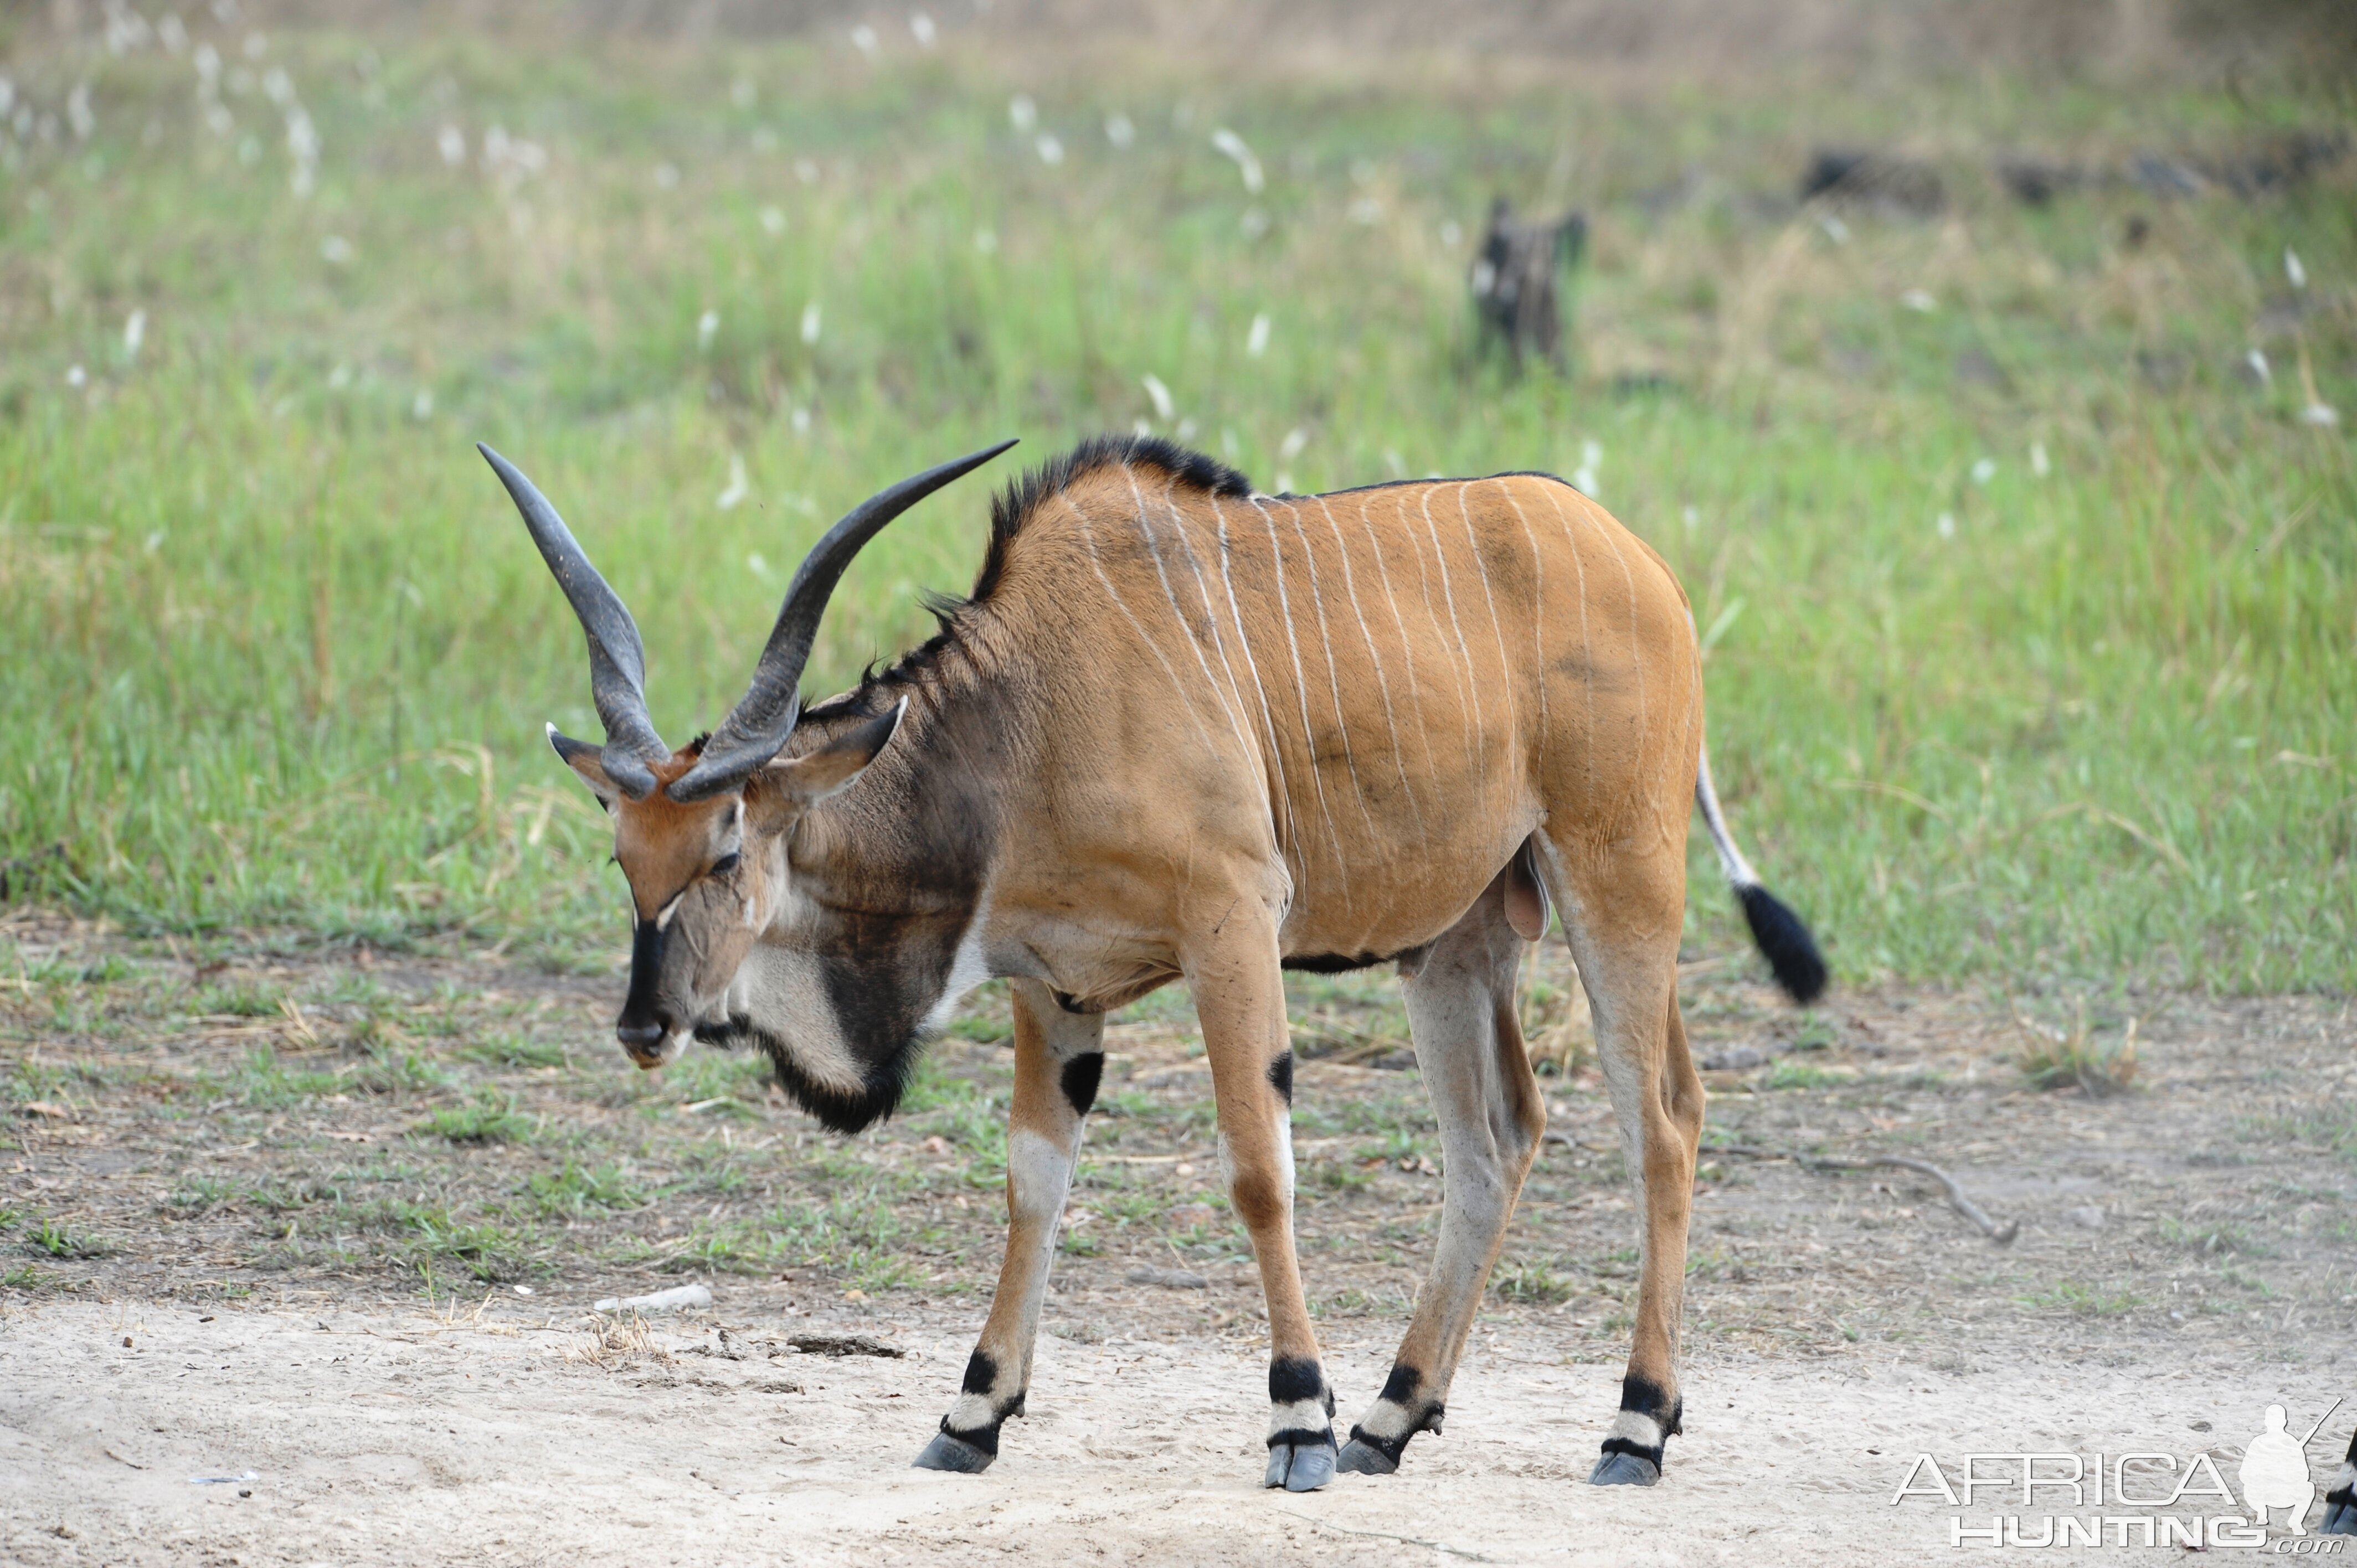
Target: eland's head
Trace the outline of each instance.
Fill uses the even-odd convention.
[[[507,489],[586,633],[594,703],[606,734],[602,746],[547,730],[552,746],[615,820],[615,854],[630,888],[634,929],[630,982],[615,1033],[633,1063],[651,1069],[676,1058],[691,1034],[725,1037],[732,1030],[730,995],[758,943],[793,895],[790,844],[796,826],[817,802],[849,788],[893,739],[906,709],[905,701],[850,723],[829,723],[816,742],[789,748],[802,715],[798,687],[829,596],[855,554],[877,532],[920,499],[1014,445],[1009,441],[914,476],[876,495],[844,517],[812,550],[793,577],[747,693],[712,735],[675,751],[658,736],[645,705],[643,646],[632,618],[551,505],[522,472],[487,446],[479,448]],[[818,1061],[844,1055],[829,993],[845,988],[816,957],[807,963],[774,963],[763,984],[787,1004],[805,997]],[[798,1070],[782,1042],[770,1043],[783,1072],[807,1078],[823,1101],[856,1090],[807,1059]]]

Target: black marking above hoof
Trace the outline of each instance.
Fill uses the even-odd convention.
[[[2329,1505],[2318,1530],[2318,1534],[2329,1536],[2357,1536],[2357,1501],[2329,1501]]]
[[[987,1469],[996,1458],[995,1455],[947,1431],[942,1431],[936,1434],[914,1462],[914,1467],[952,1473],[978,1474]]]
[[[1657,1464],[1636,1455],[1609,1451],[1600,1457],[1589,1478],[1590,1485],[1598,1486],[1633,1486],[1651,1487],[1658,1482],[1662,1471]]]
[[[1291,1492],[1308,1492],[1321,1488],[1331,1479],[1337,1469],[1337,1449],[1330,1431],[1320,1441],[1273,1442],[1263,1485],[1266,1488],[1281,1487]]]
[[[1335,1466],[1339,1472],[1382,1476],[1395,1474],[1399,1466],[1397,1457],[1386,1454],[1354,1433],[1351,1441],[1341,1448]]]

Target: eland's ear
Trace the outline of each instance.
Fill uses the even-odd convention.
[[[557,755],[590,789],[603,809],[611,811],[616,800],[625,794],[608,774],[603,764],[602,747],[565,736],[551,724],[546,726],[547,736]]]
[[[850,786],[891,740],[905,713],[909,700],[904,696],[890,711],[854,727],[816,750],[793,758],[771,762],[759,772],[760,793],[777,806],[796,813]]]

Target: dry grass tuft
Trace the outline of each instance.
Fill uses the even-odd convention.
[[[672,1365],[675,1359],[657,1342],[647,1321],[636,1312],[599,1318],[592,1329],[563,1352],[566,1361],[590,1365],[609,1373],[634,1366],[651,1364]]]
[[[2106,1098],[2128,1091],[2140,1070],[2136,1040],[2139,1020],[2132,1017],[2119,1038],[2105,1043],[2093,1037],[2082,1004],[2069,1031],[2049,1028],[2015,1011],[2015,1023],[2026,1039],[2016,1062],[2034,1089],[2051,1090],[2078,1087],[2092,1098]]]

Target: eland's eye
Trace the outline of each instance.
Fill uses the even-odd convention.
[[[733,872],[738,865],[740,857],[737,853],[732,852],[721,857],[713,864],[709,875],[716,876],[724,876]]]

